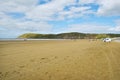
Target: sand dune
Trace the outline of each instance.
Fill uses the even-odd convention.
[[[114,42],[108,43],[104,43],[101,41],[91,41],[91,42],[87,40],[75,40],[77,41],[69,40],[58,40],[60,41],[54,40],[50,41],[14,41],[0,42],[0,80],[120,80],[120,43]]]

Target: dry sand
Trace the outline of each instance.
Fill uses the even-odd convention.
[[[55,40],[57,41],[16,41],[0,42],[0,80],[120,80],[120,43],[114,42],[108,43],[104,43],[101,41],[93,41],[89,42],[88,40],[75,40],[77,41],[69,40],[63,40],[59,41]]]

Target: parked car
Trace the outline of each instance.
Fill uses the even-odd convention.
[[[111,38],[105,38],[104,37],[103,42],[111,42],[112,41]]]

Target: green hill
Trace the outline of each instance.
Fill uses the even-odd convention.
[[[85,33],[71,32],[70,33],[66,33],[54,34],[42,34],[30,33],[26,33],[19,36],[17,37],[20,38],[26,38],[39,39],[98,39],[108,37],[120,37],[120,34],[95,34]]]

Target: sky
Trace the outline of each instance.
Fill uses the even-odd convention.
[[[49,34],[53,34],[69,32],[73,32],[90,33],[119,33],[120,35],[120,0],[0,0],[0,38],[15,38],[22,34],[27,33],[34,33]]]

